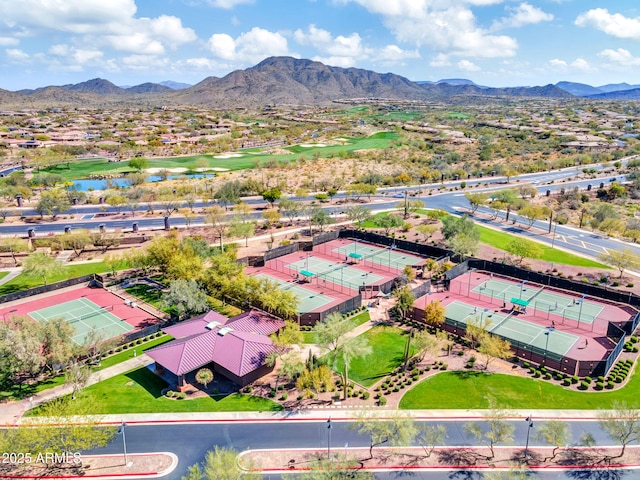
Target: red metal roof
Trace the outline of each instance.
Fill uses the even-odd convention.
[[[176,340],[147,351],[148,355],[163,367],[177,375],[183,375],[209,363],[214,362],[240,377],[247,374],[263,365],[267,356],[276,349],[268,335],[276,332],[285,325],[283,321],[263,312],[253,310],[229,319],[219,314],[211,315],[207,314],[165,329],[165,332],[174,336]],[[212,321],[217,321],[221,324],[210,330],[205,326]],[[222,336],[220,330],[224,327],[230,327],[232,330]]]

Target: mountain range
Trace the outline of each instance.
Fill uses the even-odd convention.
[[[602,99],[640,99],[640,85],[619,84],[594,87],[584,84],[569,82],[530,87],[496,88],[478,85],[468,79],[444,79],[437,82],[423,81],[414,82],[393,73],[379,73],[365,69],[333,67],[316,61],[286,57],[271,57],[250,68],[234,71],[221,78],[209,77],[192,86],[176,82],[148,83],[127,87],[120,87],[107,80],[98,78],[79,83],[11,92],[0,89],[0,104],[29,106],[56,105],[108,105],[144,103],[150,105],[196,105],[225,108],[241,106],[252,107],[268,104],[327,104],[337,100],[372,98],[413,101],[429,101],[444,100],[453,97],[530,97],[564,99],[579,97]]]

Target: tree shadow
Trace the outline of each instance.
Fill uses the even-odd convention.
[[[482,473],[474,471],[466,470],[458,470],[449,474],[448,478],[452,480],[481,480],[485,477]]]
[[[624,470],[606,469],[591,469],[589,470],[570,470],[565,472],[565,474],[569,479],[576,480],[621,480],[632,472]]]
[[[443,451],[437,452],[439,463],[443,463],[447,465],[467,465],[472,466],[477,464],[481,460],[486,460],[487,458],[471,450],[459,449],[448,449]]]

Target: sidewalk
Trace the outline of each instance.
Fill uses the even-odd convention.
[[[0,404],[0,425],[14,425],[20,423],[23,415],[28,410],[53,400],[72,393],[72,387],[65,384],[45,390],[36,394],[29,398],[14,402],[4,404]],[[140,355],[115,365],[93,373],[87,382],[87,386],[94,384],[136,368],[145,367],[153,363],[153,360],[145,354]]]

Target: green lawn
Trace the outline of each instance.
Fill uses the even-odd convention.
[[[1,279],[8,275],[11,272],[0,272],[0,279]]]
[[[161,290],[149,287],[149,286],[145,284],[143,285],[135,285],[131,287],[124,289],[127,293],[136,297],[160,310],[164,310],[161,307],[161,300],[162,294]]]
[[[18,400],[42,391],[61,385],[65,383],[65,375],[59,375],[32,385],[22,387],[21,389],[16,386],[5,388],[0,387],[0,401],[5,400]],[[100,365],[92,367],[92,371],[98,371],[117,364],[134,357],[133,349],[120,352],[110,356],[102,360]],[[167,334],[136,346],[137,352],[142,352],[171,340],[173,338]]]
[[[344,320],[350,324],[350,330],[351,330],[364,323],[370,320],[370,316],[368,310],[355,316]],[[315,333],[311,331],[306,331],[308,332],[303,332],[304,342],[306,344],[313,344],[317,343]]]
[[[617,391],[581,392],[567,390],[560,386],[541,380],[501,374],[487,374],[479,372],[459,371],[440,373],[420,383],[405,394],[400,403],[400,409],[481,409],[488,408],[488,397],[494,397],[501,408],[512,409],[528,408],[533,409],[588,409],[609,408],[614,401],[624,401],[631,405],[637,405],[640,392],[640,375],[636,371],[625,387]]]
[[[597,268],[610,269],[607,265],[585,258],[568,253],[558,249],[553,249],[549,246],[543,244],[539,244],[543,253],[540,259],[557,264],[571,265],[592,268]],[[487,244],[499,249],[506,251],[508,245],[516,236],[479,225],[476,226],[480,232],[480,242]]]
[[[156,413],[167,412],[206,412],[255,411],[278,411],[283,409],[280,405],[270,400],[254,396],[237,394],[181,400],[175,400],[167,398],[161,395],[161,391],[168,386],[166,382],[146,368],[142,367],[108,379],[86,388],[83,392],[95,400],[94,414]],[[37,409],[34,414],[38,414]]]
[[[369,356],[357,358],[352,360],[349,371],[349,378],[365,387],[369,387],[388,374],[397,367],[404,361],[404,351],[407,340],[407,332],[399,328],[386,326],[376,326],[361,335],[366,338],[373,349],[373,352]],[[342,362],[338,362],[337,371],[342,373],[343,369]]]
[[[93,371],[98,371],[130,359],[134,357],[134,350],[138,353],[145,351],[167,342],[174,338],[169,335],[163,335],[146,342],[142,343],[134,348],[121,351],[101,360],[100,366],[91,367]]]
[[[195,168],[196,160],[205,160],[209,168],[224,168],[230,170],[238,170],[254,168],[266,162],[288,162],[296,159],[302,154],[309,157],[318,154],[323,157],[329,157],[351,152],[356,150],[388,148],[393,140],[398,138],[397,134],[390,132],[380,132],[369,137],[346,139],[344,144],[321,147],[311,147],[307,148],[298,146],[284,147],[291,153],[273,155],[254,149],[243,151],[239,157],[231,158],[215,158],[215,155],[209,154],[148,159],[148,168],[175,168],[180,167],[188,169]],[[87,178],[90,174],[124,174],[134,171],[128,166],[128,162],[109,162],[105,159],[83,159],[67,165],[60,165],[44,169],[44,171],[61,175],[65,181]]]
[[[92,262],[94,263],[72,264],[65,265],[61,274],[47,278],[47,284],[49,284],[94,273],[102,273],[108,271],[108,269],[103,262]],[[38,277],[32,277],[21,274],[6,283],[0,286],[0,295],[6,294],[35,287],[42,286],[42,279]]]

